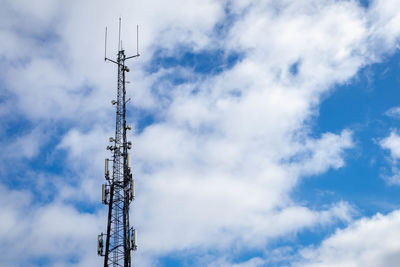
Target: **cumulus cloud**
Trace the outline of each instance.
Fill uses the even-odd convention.
[[[83,214],[74,208],[57,202],[50,203],[47,205],[39,205],[35,203],[33,195],[28,190],[21,191],[9,190],[0,185],[0,202],[2,209],[0,227],[0,235],[1,239],[0,246],[4,254],[0,260],[0,264],[4,266],[39,266],[46,262],[53,266],[91,266],[100,265],[99,259],[90,256],[91,252],[96,250],[96,245],[92,239],[104,224],[98,219],[106,215],[104,214]],[[79,262],[74,262],[75,258],[79,258]],[[19,257],[15,255],[24,255]]]
[[[303,260],[292,266],[316,267],[321,266],[325,267],[336,266],[354,267],[361,266],[369,267],[388,266],[396,266],[399,260],[399,252],[400,244],[399,239],[400,211],[395,211],[386,215],[378,214],[370,218],[361,218],[343,229],[338,231],[330,237],[323,241],[321,245],[315,248],[311,247],[303,250],[301,253]]]
[[[387,181],[390,184],[395,185],[399,185],[400,183],[400,176],[398,175],[399,171],[398,164],[398,160],[400,157],[400,136],[394,131],[392,131],[389,136],[381,140],[379,144],[380,144],[381,148],[385,149],[390,151],[390,156],[389,162],[391,165],[391,172],[392,174],[388,176],[387,175],[383,175],[383,176]]]
[[[391,156],[394,160],[400,158],[400,137],[396,132],[392,131],[389,136],[385,138],[380,141],[380,144],[382,148],[390,150]]]

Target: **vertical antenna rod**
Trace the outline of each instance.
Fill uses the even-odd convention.
[[[105,29],[105,43],[104,58],[105,62],[107,58],[106,52],[107,50],[107,26]]]
[[[125,73],[130,71],[126,64],[126,60],[131,58],[138,57],[138,52],[135,56],[126,57],[125,52],[122,48],[121,41],[121,17],[119,20],[119,35],[117,60],[108,59],[106,54],[107,36],[107,27],[105,34],[105,61],[109,61],[116,64],[118,68],[117,96],[116,100],[112,100],[112,105],[116,107],[116,113],[115,136],[108,138],[111,144],[106,148],[112,153],[112,159],[105,159],[105,175],[106,183],[102,185],[102,202],[108,206],[107,227],[107,232],[98,235],[98,254],[104,257],[104,267],[131,267],[131,252],[137,249],[137,231],[129,223],[129,211],[130,203],[134,200],[135,194],[134,182],[132,174],[129,151],[133,144],[127,140],[127,130],[131,130],[131,126],[127,125],[126,118],[126,103],[130,100],[126,101]],[[109,165],[110,160],[112,163],[112,175],[110,176]],[[104,248],[103,236],[107,236]]]
[[[118,51],[121,51],[122,50],[120,45],[121,41],[121,16],[119,19],[119,34],[118,47]]]

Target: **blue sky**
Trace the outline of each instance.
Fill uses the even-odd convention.
[[[134,129],[129,136],[134,145],[132,157],[137,190],[131,210],[131,221],[139,233],[139,248],[133,255],[134,266],[231,266],[242,267],[271,266],[309,267],[326,266],[395,266],[400,259],[400,165],[400,75],[400,20],[399,3],[395,0],[360,1],[356,0],[247,1],[179,0],[121,1],[120,5],[99,0],[95,5],[88,1],[11,1],[5,0],[0,11],[0,110],[2,154],[0,164],[0,244],[4,256],[0,260],[1,266],[100,266],[103,259],[96,254],[96,236],[106,229],[106,208],[101,203],[101,185],[104,181],[103,167],[108,137],[113,136],[115,115],[111,102],[116,92],[116,67],[103,61],[104,27],[108,26],[108,57],[116,54],[118,18],[122,17],[122,39],[128,55],[136,52],[136,24],[140,25],[140,58],[130,61],[128,96],[132,98],[128,110],[128,119]]]
[[[313,132],[317,135],[322,132],[330,131],[335,132],[345,127],[351,127],[357,136],[357,145],[353,152],[347,155],[348,164],[342,169],[324,174],[325,179],[313,179],[305,180],[303,186],[312,187],[316,190],[325,190],[334,191],[337,199],[350,199],[357,204],[357,207],[362,208],[366,214],[373,214],[380,211],[389,211],[399,206],[398,198],[399,188],[394,186],[388,186],[383,179],[378,178],[382,175],[388,175],[389,163],[386,159],[390,152],[382,149],[378,141],[388,136],[388,131],[399,128],[399,120],[395,117],[388,116],[386,112],[397,105],[397,101],[399,81],[397,74],[399,70],[399,53],[395,53],[381,62],[360,70],[356,77],[347,84],[338,86],[333,93],[323,100],[319,109],[319,115],[313,124]]]

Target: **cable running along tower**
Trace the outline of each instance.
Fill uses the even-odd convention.
[[[131,149],[132,143],[127,140],[126,132],[132,128],[126,121],[126,105],[131,99],[126,100],[125,73],[130,71],[126,65],[126,61],[132,58],[139,57],[138,44],[138,27],[137,30],[137,50],[135,55],[127,57],[122,47],[121,36],[121,17],[119,20],[119,29],[118,52],[116,60],[109,59],[106,54],[107,46],[107,27],[105,33],[105,54],[104,59],[117,65],[118,69],[117,96],[116,100],[112,100],[112,105],[116,107],[116,118],[115,137],[109,137],[110,144],[107,148],[112,154],[112,159],[105,159],[105,175],[106,183],[102,185],[102,202],[108,206],[107,229],[107,233],[101,233],[98,237],[98,255],[104,256],[104,267],[115,267],[120,266],[127,267],[131,267],[131,252],[137,249],[137,232],[134,228],[130,226],[129,217],[129,207],[135,196],[135,185],[132,174],[129,150]],[[109,166],[110,160],[112,163],[112,175],[110,175]]]

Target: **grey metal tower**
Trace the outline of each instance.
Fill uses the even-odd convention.
[[[118,66],[117,99],[111,102],[116,108],[116,116],[115,137],[109,137],[110,144],[107,148],[112,153],[112,159],[105,159],[105,175],[106,183],[102,185],[102,202],[108,206],[107,229],[107,233],[101,233],[98,237],[98,255],[104,256],[104,267],[114,267],[118,266],[131,267],[131,252],[137,249],[137,232],[134,228],[130,226],[129,217],[129,207],[135,196],[135,185],[132,173],[129,150],[132,148],[132,142],[128,141],[126,136],[127,130],[131,130],[131,126],[126,123],[126,104],[130,99],[126,100],[125,73],[130,70],[126,65],[127,60],[139,56],[138,47],[136,55],[130,56],[126,56],[121,44],[121,19],[119,19],[119,33],[118,52],[116,60],[109,59],[106,55],[107,33],[107,27],[105,37],[105,60],[114,63]],[[110,160],[112,163],[112,175],[110,175],[109,166]],[[105,235],[105,245],[103,240]]]

